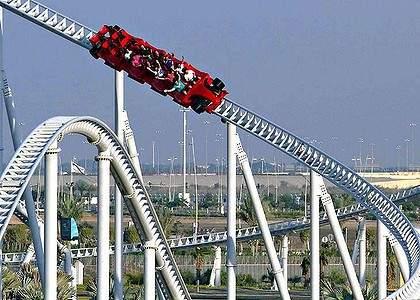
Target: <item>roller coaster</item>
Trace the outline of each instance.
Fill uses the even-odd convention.
[[[2,239],[13,214],[28,222],[30,211],[27,201],[23,203],[24,194],[30,179],[43,157],[56,155],[57,144],[68,134],[79,134],[86,137],[88,142],[96,146],[99,153],[107,153],[106,160],[109,156],[112,174],[123,196],[144,245],[149,241],[156,243],[156,279],[159,297],[165,299],[192,299],[172,255],[171,248],[217,244],[226,242],[227,233],[199,236],[167,241],[161,227],[152,203],[141,178],[140,170],[133,160],[133,155],[127,151],[112,130],[102,122],[92,117],[55,117],[40,124],[20,145],[5,169],[0,179],[0,239]],[[224,92],[220,104],[207,110],[212,115],[256,137],[297,161],[350,194],[358,201],[357,205],[335,211],[331,206],[331,200],[322,182],[319,184],[321,200],[327,212],[319,218],[322,223],[337,221],[332,229],[339,227],[337,217],[346,218],[368,212],[374,215],[387,229],[400,246],[408,263],[408,274],[405,284],[385,299],[418,299],[420,294],[420,238],[415,228],[397,206],[398,202],[409,201],[408,198],[419,193],[419,187],[411,189],[400,194],[388,196],[360,176],[353,170],[319,149],[285,129],[227,98]],[[1,0],[0,6],[88,50],[93,50],[92,39],[97,33],[93,30],[35,1]],[[238,239],[257,239],[262,234],[267,248],[271,242],[265,238],[268,229],[274,234],[307,228],[311,220],[301,219],[294,221],[274,224],[269,228],[263,220],[254,228],[238,230],[236,234]],[[278,275],[281,269],[277,259],[273,258],[272,263],[282,299],[290,299],[283,277]],[[238,141],[236,153],[247,181],[248,188],[252,189],[253,181],[247,176],[247,158]],[[354,287],[354,299],[362,299],[356,287]],[[342,250],[343,260],[348,251]]]

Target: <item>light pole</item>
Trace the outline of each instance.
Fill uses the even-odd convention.
[[[211,123],[208,121],[204,121],[205,127],[205,174],[207,177],[208,173],[208,125]]]
[[[170,166],[169,181],[169,187],[168,194],[169,202],[173,201],[172,200],[172,177],[174,166],[174,160],[175,160],[178,158],[174,156],[170,157],[172,158],[168,158],[168,162],[169,161],[171,162]]]
[[[265,162],[264,158],[260,158],[261,164],[261,174],[264,174],[264,160]]]
[[[371,162],[371,173],[373,173],[374,165],[375,158],[374,155],[374,148],[375,144],[374,143],[370,143],[371,149],[371,158],[370,156]]]
[[[411,143],[412,147],[411,152],[411,164],[414,165],[415,159],[415,129],[417,125],[416,123],[412,122],[409,125],[409,126],[411,130]]]
[[[404,142],[406,142],[406,166],[408,172],[409,170],[409,147],[410,139],[406,138],[405,140],[404,138]]]
[[[400,152],[401,146],[399,145],[397,145],[395,149],[396,150],[397,160],[397,173],[400,169]]]
[[[304,218],[306,221],[307,215],[307,193],[308,183],[309,181],[303,173],[296,173],[299,175],[303,177],[305,181],[305,186],[304,203]]]
[[[159,150],[158,146],[156,142],[153,143],[155,143],[154,146],[154,151],[156,156],[157,164],[157,175],[161,174],[160,173],[160,163]],[[156,130],[155,132],[157,137],[161,137],[160,136],[161,131],[160,130]]]
[[[360,166],[359,172],[362,172],[363,171],[362,164],[362,148],[364,140],[363,138],[358,138],[359,146],[359,161],[360,165],[359,168]]]
[[[155,166],[155,141],[152,141],[152,166],[154,172]]]

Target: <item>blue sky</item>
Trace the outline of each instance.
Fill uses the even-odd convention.
[[[418,15],[420,5],[419,1],[239,1],[181,1],[174,6],[172,1],[98,1],[56,1],[48,0],[43,3],[96,30],[103,24],[116,24],[162,48],[173,51],[179,56],[183,55],[197,67],[223,79],[233,99],[303,137],[322,141],[319,147],[351,165],[351,158],[359,153],[358,137],[364,138],[362,150],[365,156],[373,142],[378,162],[397,165],[396,145],[401,145],[399,161],[403,164],[406,155],[404,139],[411,136],[408,124],[412,122],[420,123],[419,111],[420,73],[420,19]],[[19,116],[24,124],[25,135],[46,118],[56,115],[91,115],[113,124],[113,72],[99,61],[92,58],[87,51],[16,16],[5,12],[5,66],[16,98]],[[156,141],[162,162],[172,155],[179,155],[182,123],[177,105],[154,93],[146,87],[126,79],[126,106],[145,160],[150,162],[152,141]],[[190,125],[196,142],[198,159],[204,161],[205,120],[210,121],[207,131],[210,162],[225,151],[215,141],[217,133],[225,134],[225,130],[216,117],[190,114]],[[251,156],[282,157],[265,144],[243,135]],[[86,157],[86,147],[73,138],[66,142],[65,157]],[[5,131],[7,154],[11,153],[10,135]],[[420,145],[420,137],[415,139],[409,154]],[[415,154],[414,160],[420,162],[420,154]]]

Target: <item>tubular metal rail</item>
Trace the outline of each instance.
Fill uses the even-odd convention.
[[[52,142],[56,140],[61,140],[65,134],[76,133],[83,135],[101,151],[108,149],[112,157],[111,166],[111,171],[119,187],[123,194],[133,220],[143,242],[153,239],[157,245],[157,269],[156,278],[163,294],[166,299],[191,299],[177,267],[150,199],[136,173],[129,156],[111,130],[99,120],[89,117],[56,117],[46,121],[37,127],[26,139],[15,153],[0,178],[0,240],[4,236],[6,228],[30,179]]]
[[[88,27],[81,24],[51,9],[44,5],[32,0],[0,0],[0,6],[54,33],[59,35],[72,42],[89,50],[93,47],[88,39],[96,32]]]
[[[308,143],[277,125],[263,118],[226,98],[223,103],[216,108],[214,114],[254,135],[288,155],[321,175],[339,187],[349,192],[360,203],[378,218],[391,232],[403,248],[408,260],[410,268],[410,278],[405,285],[388,297],[390,299],[413,299],[420,290],[420,238],[415,229],[406,217],[386,195],[349,168]]]

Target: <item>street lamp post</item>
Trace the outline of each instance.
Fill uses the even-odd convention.
[[[400,169],[400,152],[401,146],[399,145],[397,145],[395,149],[396,150],[397,158],[397,171],[401,170]]]
[[[412,122],[409,125],[409,126],[411,130],[411,164],[414,165],[415,159],[415,129],[417,125],[416,123]]]
[[[205,127],[205,174],[207,177],[208,173],[208,125],[211,123],[208,121],[204,121]]]
[[[170,157],[172,158],[168,158],[168,162],[169,161],[171,162],[170,166],[169,179],[169,187],[168,194],[169,202],[173,201],[172,200],[172,177],[174,166],[174,160],[175,160],[178,158],[174,156]]]
[[[359,146],[359,161],[360,165],[359,168],[360,166],[359,172],[362,172],[363,171],[362,156],[362,148],[364,140],[363,138],[358,138]]]
[[[409,170],[409,147],[410,139],[406,138],[405,140],[404,138],[404,142],[406,142],[406,166],[408,172]]]

